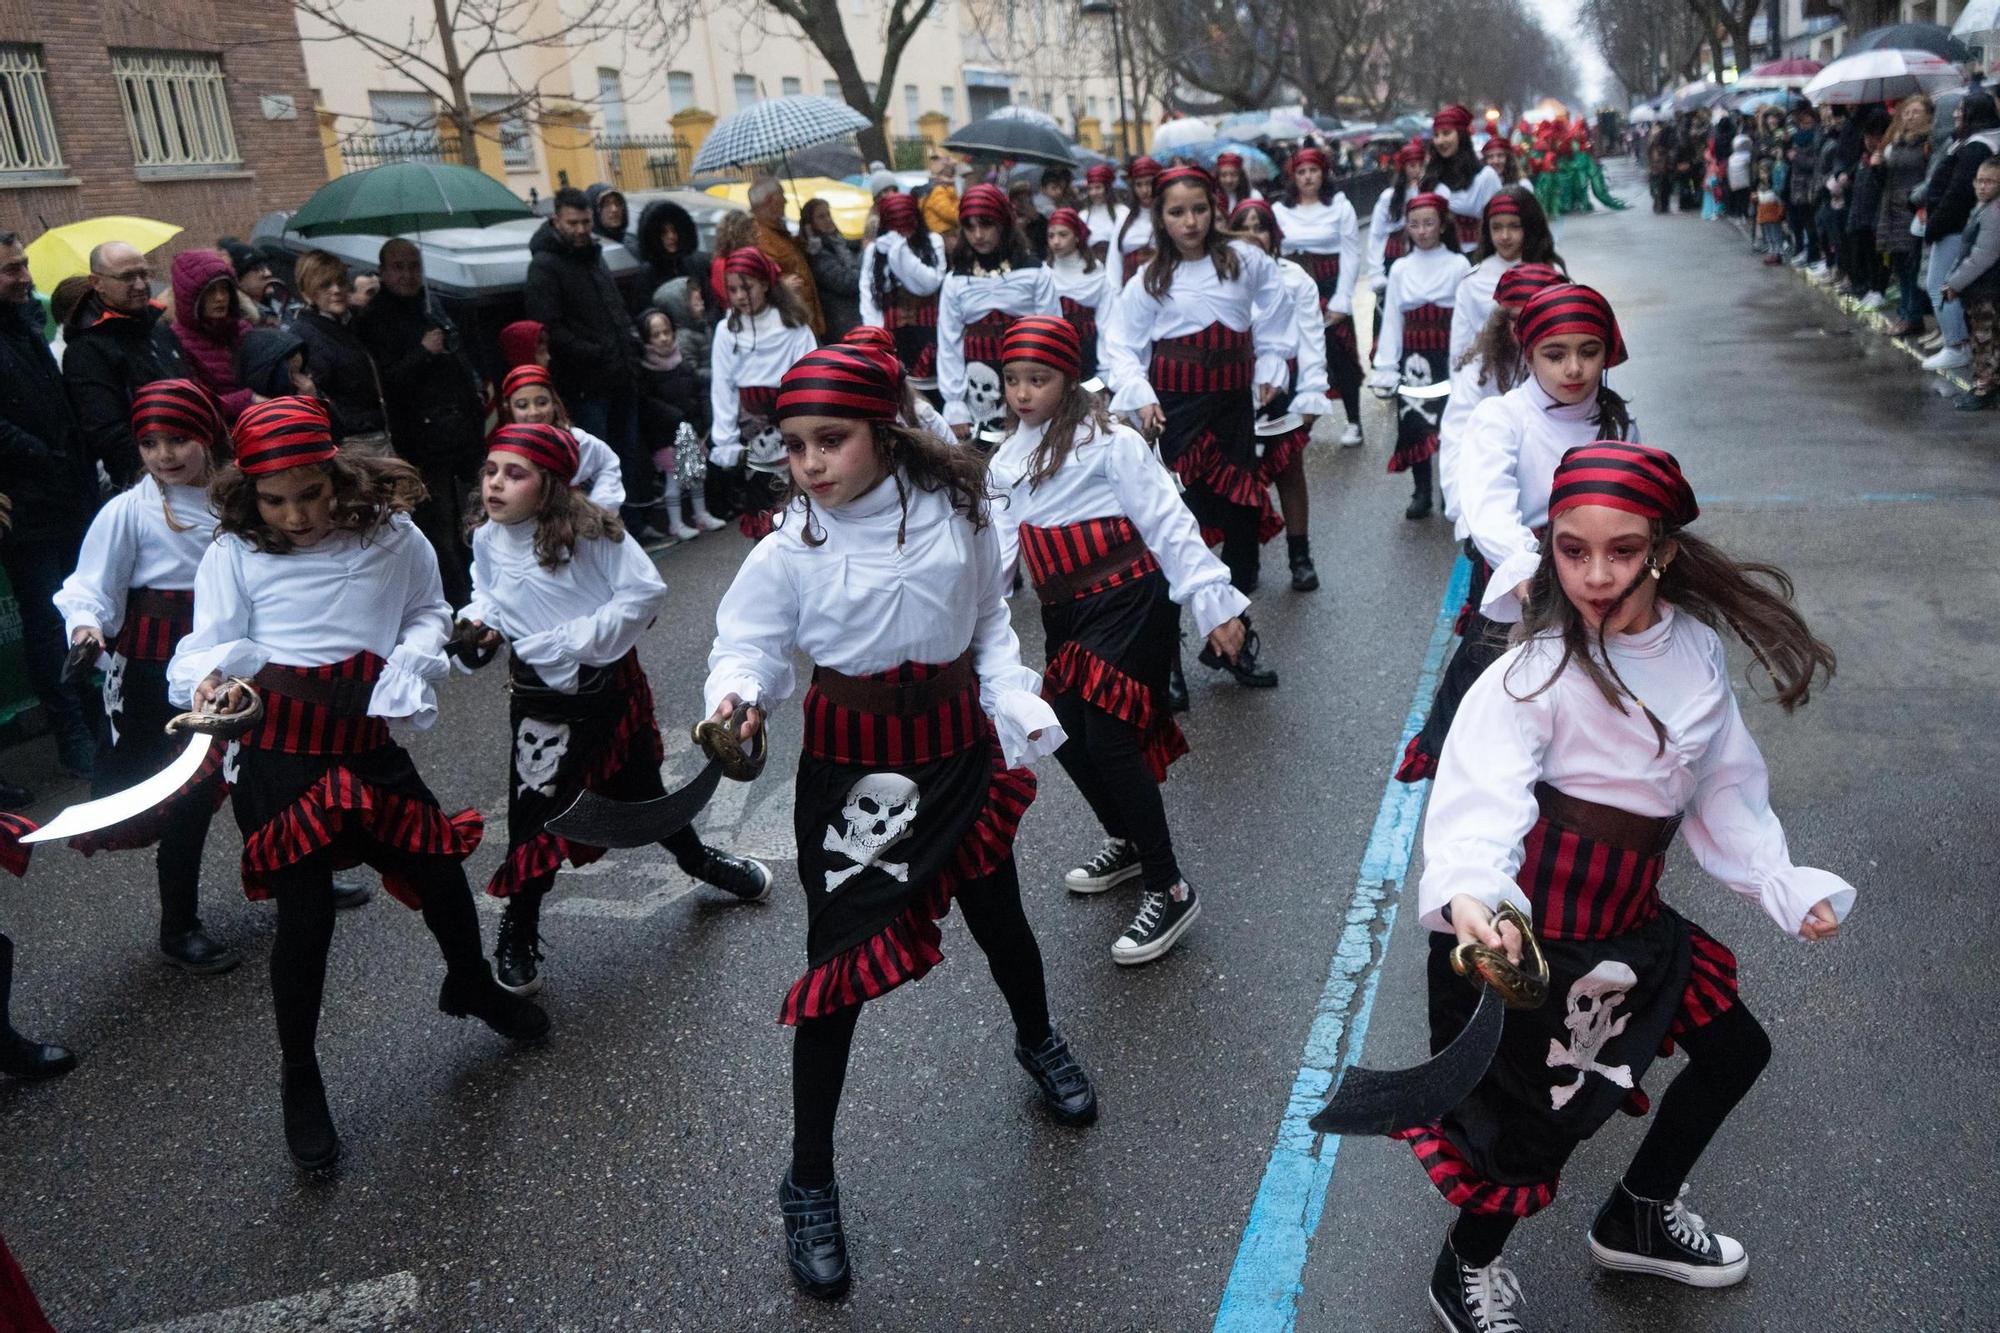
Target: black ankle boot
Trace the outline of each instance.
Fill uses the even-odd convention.
[[[1177,644],[1169,668],[1165,690],[1166,705],[1170,713],[1184,713],[1190,710],[1190,698],[1183,670],[1181,649]]]
[[[546,1035],[550,1024],[546,1013],[532,1001],[512,993],[498,984],[483,957],[476,969],[448,972],[439,994],[438,1005],[441,1012],[454,1017],[476,1017],[496,1032],[512,1040],[526,1042],[539,1040]]]
[[[1033,1078],[1040,1089],[1043,1105],[1051,1117],[1064,1125],[1079,1127],[1094,1124],[1098,1114],[1097,1098],[1088,1076],[1077,1061],[1065,1038],[1052,1026],[1047,1037],[1032,1050],[1017,1039],[1014,1050],[1017,1060]]]
[[[538,965],[543,958],[538,929],[541,894],[529,891],[510,896],[504,909],[495,948],[494,965],[498,985],[516,996],[529,996],[538,992],[543,984]]]
[[[0,932],[0,1074],[23,1080],[45,1079],[67,1073],[76,1066],[76,1056],[64,1047],[27,1038],[13,1029],[9,1016],[14,949],[11,938]]]
[[[752,858],[734,856],[703,844],[699,853],[678,861],[679,868],[691,877],[718,888],[745,902],[757,902],[769,897],[774,878],[768,867]]]
[[[218,944],[198,922],[192,929],[171,934],[163,933],[160,940],[161,953],[171,965],[190,974],[203,976],[216,975],[230,971],[241,962],[240,952]]]
[[[1249,688],[1272,688],[1279,684],[1279,679],[1275,670],[1260,665],[1258,660],[1261,647],[1260,638],[1251,626],[1248,614],[1242,617],[1246,632],[1243,646],[1234,661],[1224,657],[1211,646],[1205,645],[1198,656],[1198,660],[1205,666],[1228,672],[1242,685]]]
[[[810,1189],[795,1186],[789,1168],[782,1180],[779,1195],[786,1241],[787,1264],[797,1284],[810,1295],[822,1299],[835,1301],[846,1294],[852,1277],[846,1248],[837,1181],[830,1181],[824,1188]]]
[[[281,1102],[285,1134],[289,1152],[298,1168],[309,1173],[331,1167],[340,1155],[340,1141],[331,1119],[320,1070],[314,1058],[301,1061],[283,1061],[281,1076]]]
[[[1414,494],[1405,512],[1405,520],[1416,521],[1427,518],[1433,512],[1433,504],[1430,489],[1428,485]]]
[[[1287,544],[1292,587],[1294,591],[1306,592],[1317,590],[1320,584],[1310,553],[1309,537],[1303,536],[1288,536]]]

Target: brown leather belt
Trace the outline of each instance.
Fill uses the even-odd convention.
[[[191,592],[177,593],[167,590],[142,587],[130,589],[128,593],[127,610],[128,616],[171,621],[190,621],[193,609]]]
[[[1136,536],[1113,547],[1102,556],[1068,572],[1051,571],[1045,579],[1035,582],[1037,596],[1043,604],[1058,605],[1073,600],[1097,582],[1126,568],[1146,555],[1149,549],[1141,538]]]
[[[366,716],[376,683],[356,677],[325,677],[306,674],[297,669],[268,664],[253,677],[253,683],[267,692],[323,708],[338,715],[352,717]]]
[[[1254,351],[1249,347],[1230,347],[1202,348],[1179,343],[1157,343],[1152,350],[1153,357],[1213,369],[1220,369],[1251,363],[1254,359]]]
[[[1538,782],[1534,790],[1539,810],[1549,821],[1589,839],[1648,856],[1663,854],[1671,844],[1682,817],[1678,815],[1664,818],[1643,816],[1614,807],[1572,797],[1543,782]]]
[[[887,716],[914,717],[929,713],[972,686],[976,680],[970,648],[932,677],[900,683],[850,676],[830,668],[815,666],[812,679],[813,687],[832,704],[849,710]]]

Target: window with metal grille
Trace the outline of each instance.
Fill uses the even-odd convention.
[[[747,74],[737,74],[733,76],[734,94],[738,111],[745,110],[761,100],[755,77]]]
[[[46,92],[45,72],[39,47],[0,43],[0,175],[62,173],[64,165]]]
[[[501,150],[502,166],[509,171],[528,170],[534,167],[534,136],[523,107],[521,97],[504,94],[473,94],[470,98],[472,109],[483,122],[479,132],[483,134],[497,134]]]
[[[670,111],[676,113],[693,108],[695,104],[695,85],[692,73],[683,71],[669,71],[667,75]]]
[[[781,91],[783,96],[795,96],[802,94],[802,82],[799,78],[791,77],[781,79]]]
[[[239,165],[241,160],[229,110],[225,78],[220,56],[188,52],[114,52],[111,58],[137,166],[144,168],[177,168]]]

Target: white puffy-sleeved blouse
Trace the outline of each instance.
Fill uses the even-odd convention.
[[[967,361],[964,348],[965,328],[990,314],[1060,316],[1061,309],[1049,268],[1038,265],[993,275],[947,274],[942,285],[938,314],[937,379],[945,420],[955,425],[970,425],[975,419],[967,403]]]
[[[666,588],[653,563],[635,540],[579,539],[569,561],[552,570],[540,565],[534,549],[535,523],[531,520],[513,524],[484,522],[473,533],[472,599],[460,615],[497,630],[509,641],[511,653],[532,668],[550,688],[566,693],[575,692],[581,667],[608,667],[634,648],[666,602]]]
[[[1714,630],[1662,602],[1658,624],[1636,634],[1609,636],[1606,649],[1615,671],[1664,724],[1668,738],[1663,751],[1644,711],[1628,702],[1624,713],[1607,702],[1583,669],[1566,668],[1549,689],[1535,694],[1562,655],[1560,643],[1547,636],[1510,649],[1479,677],[1459,707],[1443,750],[1424,829],[1425,867],[1419,889],[1420,922],[1431,930],[1449,930],[1442,913],[1452,897],[1463,893],[1493,908],[1509,900],[1526,914],[1530,905],[1514,879],[1522,864],[1522,843],[1539,818],[1534,786],[1544,781],[1566,795],[1650,817],[1684,816],[1680,829],[1702,869],[1763,908],[1780,928],[1796,937],[1810,908],[1826,899],[1839,920],[1850,912],[1857,891],[1838,875],[1792,863],[1782,825],[1770,808],[1767,767],[1732,694],[1724,647]]]
[[[878,236],[864,256],[864,262],[860,265],[859,296],[863,324],[885,326],[884,312],[875,299],[874,279],[879,267],[884,266],[910,296],[920,298],[938,293],[943,277],[943,246],[933,239],[933,251],[941,261],[939,267],[927,264],[913,252],[908,238],[897,232],[891,231]]]
[[[1393,265],[1381,301],[1383,317],[1373,364],[1376,384],[1399,382],[1401,377],[1404,312],[1425,305],[1452,306],[1459,283],[1470,267],[1463,255],[1446,243],[1428,249],[1412,249]]]
[[[1252,334],[1256,384],[1282,386],[1287,376],[1286,361],[1297,352],[1296,318],[1275,261],[1263,250],[1238,240],[1229,244],[1239,263],[1238,278],[1220,279],[1209,259],[1178,263],[1165,299],[1156,299],[1145,289],[1143,272],[1126,282],[1117,300],[1110,325],[1100,333],[1100,373],[1114,389],[1112,411],[1129,414],[1159,401],[1148,379],[1154,342],[1192,335],[1215,323]]]
[[[717,609],[717,635],[710,656],[704,699],[712,713],[730,693],[768,709],[795,691],[793,652],[802,652],[816,664],[850,675],[880,674],[906,662],[949,663],[971,648],[984,712],[993,720],[1007,766],[1018,767],[1056,750],[1065,738],[1053,711],[1040,696],[1040,675],[1024,666],[1005,602],[1007,589],[995,524],[976,530],[943,493],[917,490],[904,481],[908,515],[899,508],[896,478],[835,509],[813,506],[811,518],[822,545],[806,544],[804,502],[796,501],[781,514],[778,527],[752,550]]]
[[[1317,416],[1330,414],[1334,409],[1327,395],[1328,389],[1325,326],[1320,310],[1317,284],[1310,274],[1293,260],[1281,259],[1278,263],[1280,277],[1293,308],[1295,317],[1297,371],[1290,410],[1296,413]]]
[[[1129,520],[1159,562],[1173,601],[1190,608],[1202,637],[1246,609],[1250,600],[1231,585],[1227,568],[1201,541],[1199,529],[1177,490],[1173,478],[1139,434],[1120,424],[1104,435],[1089,425],[1061,468],[1032,488],[1027,479],[1032,454],[1046,436],[1047,424],[1020,427],[1001,444],[990,461],[988,479],[998,496],[994,505],[1004,583],[1009,587],[1019,558],[1019,526],[1058,527],[1098,518],[1122,516]]]
[[[622,466],[615,452],[607,442],[595,435],[572,425],[568,428],[579,446],[579,466],[572,486],[584,491],[593,503],[615,514],[623,504],[626,494],[622,479]]]
[[[1284,237],[1281,251],[1288,256],[1303,253],[1340,255],[1341,262],[1335,290],[1326,303],[1329,310],[1352,315],[1353,292],[1363,258],[1359,222],[1353,206],[1345,196],[1337,193],[1331,203],[1312,201],[1293,206],[1281,202],[1273,205],[1273,212]]]
[[[768,304],[764,310],[747,320],[734,313],[716,326],[711,356],[711,394],[713,457],[719,466],[729,467],[740,461],[744,445],[739,418],[740,390],[746,386],[778,387],[786,370],[819,345],[809,325],[787,327],[777,306]],[[732,320],[742,327],[731,329]]]
[[[367,540],[350,531],[335,531],[311,548],[280,555],[262,553],[237,534],[221,533],[203,556],[195,578],[194,629],[180,642],[168,667],[169,700],[187,706],[195,686],[212,672],[248,678],[267,665],[310,667],[331,664],[368,651],[387,661],[373,691],[368,713],[427,730],[437,719],[434,684],[450,671],[443,649],[453,626],[432,546],[407,515],[396,514]]]
[[[65,646],[80,628],[96,628],[109,643],[122,629],[128,594],[136,587],[178,592],[193,589],[199,564],[213,540],[216,522],[206,488],[175,485],[163,487],[149,475],[105,504],[92,521],[83,541],[76,566],[52,600],[64,619]]]

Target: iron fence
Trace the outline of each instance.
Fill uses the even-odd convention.
[[[360,134],[348,136],[339,142],[338,147],[344,171],[351,172],[395,162],[409,161],[439,163],[457,160],[448,156],[440,139],[435,135],[416,132],[392,132],[379,134]]]
[[[597,135],[593,142],[600,169],[598,179],[609,182],[621,191],[679,188],[684,182],[692,162],[694,148],[686,138],[676,135]]]
[[[926,169],[928,157],[931,151],[930,141],[920,136],[900,136],[891,139],[891,168],[897,171],[914,171]]]

